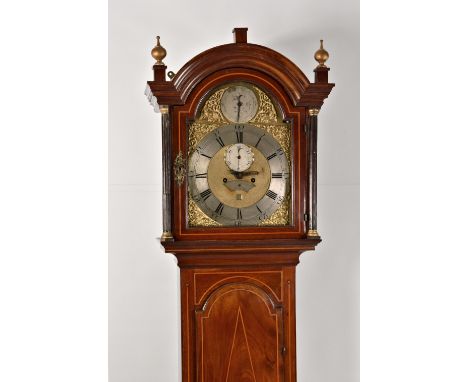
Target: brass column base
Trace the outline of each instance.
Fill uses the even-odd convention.
[[[161,236],[160,240],[162,241],[160,242],[173,241],[174,241],[174,237],[173,237],[171,232],[169,231],[164,231]]]
[[[307,231],[307,235],[308,239],[310,236],[310,238],[314,237],[312,238],[318,237],[320,236],[317,230],[314,230],[310,229]]]

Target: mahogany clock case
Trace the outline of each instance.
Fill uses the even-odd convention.
[[[321,46],[315,56],[319,64],[315,70],[315,82],[311,83],[294,63],[269,48],[247,43],[247,28],[234,28],[234,43],[215,47],[196,56],[168,81],[162,60],[167,52],[158,43],[152,53],[157,62],[154,66],[154,80],[148,82],[147,92],[150,102],[163,108],[162,124],[163,144],[163,221],[164,231],[161,241],[166,251],[176,255],[180,269],[181,307],[182,376],[183,382],[244,381],[296,381],[295,292],[295,268],[303,251],[313,249],[321,240],[316,229],[317,174],[316,167],[317,113],[334,85],[328,82],[328,69],[324,64],[329,55]],[[290,143],[290,199],[288,224],[272,226],[253,225],[247,226],[189,226],[189,198],[186,163],[189,152],[188,130],[197,118],[208,96],[221,86],[235,83],[249,84],[261,90],[273,101],[283,123],[287,124]],[[221,149],[215,143],[216,151],[224,151],[224,143],[220,142]],[[239,120],[240,106],[238,102],[237,120]]]

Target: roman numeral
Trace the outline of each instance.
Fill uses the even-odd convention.
[[[199,174],[196,174],[195,177],[198,178],[207,178],[207,173],[203,173]]]
[[[212,159],[212,157],[206,154],[202,153],[199,154],[209,159]]]
[[[267,157],[267,160],[270,160],[277,156],[277,153],[276,152]]]
[[[258,140],[254,147],[257,148],[260,142],[264,136],[263,134]]]
[[[283,178],[283,174],[281,173],[272,173],[272,178]]]
[[[274,200],[275,198],[276,200],[277,194],[271,190],[268,190],[266,194],[269,197]]]
[[[256,207],[259,212],[259,213],[263,213],[261,209],[257,206],[259,205],[256,205]]]
[[[238,208],[237,211],[237,220],[242,220],[242,213],[240,208]]]
[[[215,208],[215,212],[219,215],[223,215],[222,214],[224,208],[224,204],[220,202],[216,209]]]
[[[224,147],[225,145],[221,137],[222,136],[217,135],[216,138],[216,140],[221,147]]]
[[[200,193],[201,198],[205,201],[212,195],[212,193],[211,189],[208,188],[208,189]]]

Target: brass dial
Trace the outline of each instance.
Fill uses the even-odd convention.
[[[222,126],[210,132],[202,139],[189,159],[188,179],[190,196],[204,213],[222,225],[229,226],[241,226],[257,225],[274,213],[282,203],[290,187],[289,166],[283,150],[274,137],[262,129],[246,124],[231,124]]]

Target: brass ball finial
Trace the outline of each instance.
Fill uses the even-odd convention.
[[[318,67],[326,67],[325,63],[328,59],[329,58],[329,54],[323,47],[323,40],[320,40],[320,48],[316,51],[314,56],[315,60],[319,63]]]
[[[156,46],[152,49],[151,54],[152,56],[156,61],[155,65],[164,65],[163,61],[162,60],[166,57],[167,53],[165,48],[160,45],[160,36],[156,36],[157,42]]]

